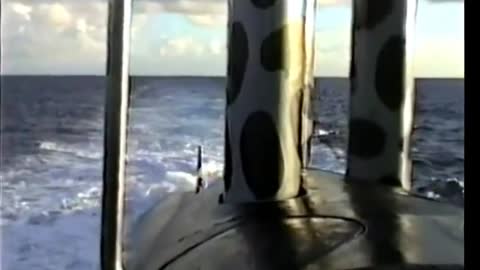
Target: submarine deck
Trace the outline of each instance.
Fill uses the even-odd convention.
[[[464,269],[464,234],[463,230],[464,210],[455,206],[410,195],[397,188],[342,181],[343,176],[316,170],[309,170],[304,173],[304,195],[286,201],[253,203],[238,205],[221,204],[218,199],[223,189],[221,180],[198,194],[191,193],[173,194],[156,205],[141,217],[129,236],[125,253],[126,259],[126,269],[158,270],[163,269],[273,269]]]

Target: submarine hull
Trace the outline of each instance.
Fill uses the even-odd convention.
[[[225,204],[218,201],[223,187],[220,181],[198,194],[190,193],[174,194],[148,211],[138,220],[127,240],[126,259],[126,269],[158,270],[163,269],[306,269],[464,269],[464,256],[463,209],[452,205],[410,195],[400,189],[386,186],[360,184],[343,180],[343,176],[316,170],[306,170],[303,175],[305,192],[297,197],[285,201],[236,204]]]

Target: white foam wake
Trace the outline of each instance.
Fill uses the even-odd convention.
[[[82,148],[76,147],[73,145],[49,141],[45,141],[39,143],[39,149],[51,151],[71,154],[78,157],[82,158],[93,159],[100,159],[104,152],[96,150],[93,149],[98,149],[98,145],[82,145]]]

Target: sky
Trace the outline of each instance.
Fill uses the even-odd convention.
[[[1,0],[1,74],[105,74],[107,5],[106,0]],[[226,0],[134,0],[134,10],[132,26],[131,71],[132,75],[224,75],[226,70]],[[464,0],[419,0],[415,39],[415,61],[414,68],[416,77],[441,77],[464,78]],[[316,49],[315,72],[317,76],[348,76],[351,15],[351,0],[318,0],[320,4],[316,16]]]

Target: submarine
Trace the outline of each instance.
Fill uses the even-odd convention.
[[[418,196],[412,191],[412,164],[410,154],[410,144],[414,115],[413,45],[417,0],[353,0],[352,7],[349,131],[347,169],[345,174],[336,174],[312,168],[309,163],[314,120],[311,113],[311,98],[314,87],[313,67],[315,55],[315,32],[316,0],[228,0],[228,53],[225,113],[224,168],[222,177],[207,187],[188,192],[171,194],[145,212],[126,234],[124,225],[125,165],[130,82],[129,71],[129,48],[132,0],[109,0],[107,87],[105,114],[102,213],[100,266],[102,270],[244,269],[249,270],[300,269],[304,270],[325,269],[464,269],[464,209],[454,205]]]

